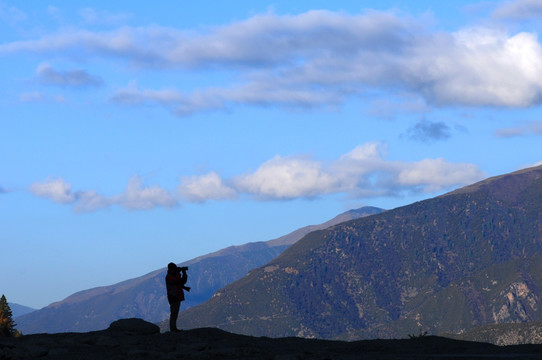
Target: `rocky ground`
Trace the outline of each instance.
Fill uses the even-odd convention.
[[[542,358],[542,345],[530,345],[501,347],[489,344],[462,341],[430,336],[398,340],[371,340],[352,342],[329,341],[294,338],[271,339],[262,337],[258,338],[233,334],[214,328],[204,328],[171,333],[160,333],[158,326],[139,319],[124,319],[114,322],[107,330],[84,333],[68,333],[27,335],[19,338],[0,338],[0,360],[9,360],[38,358],[43,359],[97,359],[101,360],[114,359],[269,359],[276,360],[299,359],[463,359],[471,358],[482,359],[523,359]]]

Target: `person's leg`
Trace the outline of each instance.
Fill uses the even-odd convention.
[[[177,324],[176,326],[179,311],[180,307],[180,302],[178,301],[176,302],[172,302],[170,305],[170,331],[176,331],[177,329]]]

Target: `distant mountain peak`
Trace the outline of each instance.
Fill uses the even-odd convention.
[[[16,317],[20,316],[36,311],[36,309],[26,306],[15,303],[9,303],[10,309],[12,310],[12,314],[13,318],[18,318]]]
[[[311,225],[301,228],[279,238],[268,241],[267,243],[272,246],[290,245],[296,242],[304,236],[312,231],[321,230],[340,223],[358,218],[377,214],[385,211],[384,209],[368,206],[367,206],[356,209],[352,209],[338,215],[330,220],[318,225]]]

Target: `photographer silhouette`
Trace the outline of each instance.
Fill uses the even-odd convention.
[[[186,272],[189,267],[179,267],[174,263],[168,263],[168,270],[165,279],[166,284],[168,301],[170,306],[170,331],[174,332],[178,332],[177,325],[176,325],[181,303],[185,299],[183,290],[190,291],[190,287],[185,286],[188,277]]]

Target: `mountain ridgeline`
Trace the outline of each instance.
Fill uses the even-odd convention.
[[[542,320],[542,165],[486,180],[441,196],[384,212],[373,216],[356,219],[308,234],[266,265],[253,270],[245,277],[218,291],[209,301],[180,313],[179,326],[185,329],[208,326],[215,326],[235,333],[274,337],[295,336],[334,339],[395,338],[418,333],[420,328],[432,334],[461,332],[482,324],[512,323]]]
[[[137,317],[157,323],[169,317],[169,312],[164,281],[166,269],[163,268],[137,278],[124,281],[117,284],[82,291],[74,294],[61,301],[52,304],[44,308],[16,318],[17,328],[26,334],[42,332],[54,333],[59,332],[100,330],[106,328],[111,322],[121,318]],[[306,226],[274,240],[250,243],[239,246],[233,246],[190,260],[178,265],[189,266],[189,281],[187,285],[193,288],[182,305],[182,309],[193,307],[209,299],[215,291],[244,276],[252,269],[264,265],[280,254],[285,249],[311,231],[322,229],[349,220],[382,212],[384,210],[373,207],[364,207],[345,212],[322,224]]]

